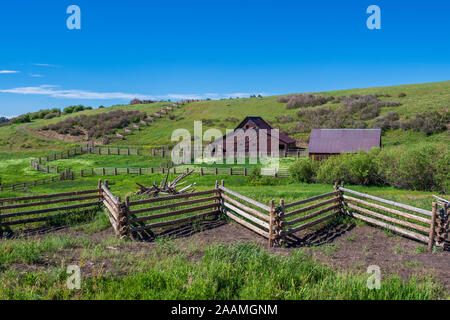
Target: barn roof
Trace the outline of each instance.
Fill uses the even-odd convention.
[[[256,116],[248,116],[235,128],[237,129],[242,128],[245,123],[249,120],[255,124],[258,128],[263,129],[272,129],[272,127],[264,120],[260,117]]]
[[[361,150],[369,151],[374,147],[381,147],[381,129],[312,129],[309,144],[309,154],[337,154],[347,152],[357,152]]]
[[[262,129],[266,129],[268,135],[271,135],[271,132],[272,128],[269,123],[266,122],[262,117],[256,116],[247,116],[236,128],[235,130],[242,128],[245,123],[249,120],[254,123],[257,128]],[[279,132],[279,140],[284,142],[288,144],[297,142],[296,141],[296,140],[291,138],[280,131]]]

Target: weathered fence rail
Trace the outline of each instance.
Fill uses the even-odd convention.
[[[124,202],[109,190],[108,180],[103,183],[100,180],[96,189],[45,195],[38,195],[8,198],[0,198],[0,227],[38,222],[74,213],[81,209],[88,210],[103,204],[113,229],[118,236],[127,237],[133,234],[164,227],[171,227],[212,216],[217,217],[221,214],[267,239],[269,246],[282,245],[290,235],[324,222],[337,215],[346,214],[376,226],[387,229],[409,238],[428,244],[428,251],[435,246],[448,248],[449,218],[450,213],[448,201],[433,202],[431,211],[380,198],[335,185],[334,191],[285,204],[281,198],[278,207],[272,199],[269,206],[224,187],[223,180],[220,186],[217,181],[214,189],[184,194],[173,195],[141,200],[131,201],[128,196]]]
[[[437,206],[434,202],[430,211],[389,200],[388,200],[341,187],[339,190],[343,193],[342,198],[346,213],[356,218],[364,221],[370,224],[378,226],[427,244],[430,251],[436,243],[436,224]]]
[[[213,189],[199,192],[162,197],[147,200],[133,201],[127,200],[125,204],[125,214],[129,216],[129,233],[169,226],[174,226],[183,223],[215,215],[218,215],[220,206],[219,199],[219,193],[217,189]],[[152,221],[148,224],[143,224],[144,221]],[[147,213],[147,215],[139,216],[137,215]],[[154,206],[146,206],[151,204]],[[181,200],[173,202],[175,200]]]
[[[272,202],[270,207],[240,194],[224,187],[223,185],[217,187],[220,191],[221,203],[221,209],[222,213],[231,219],[240,224],[262,236],[268,239],[271,244],[274,239],[272,232],[273,228],[272,227],[274,215],[274,205]]]
[[[90,210],[101,205],[102,196],[99,189],[87,190],[54,194],[41,195],[7,198],[0,198],[0,227],[7,227],[15,225],[40,222],[65,216],[76,213],[80,213],[80,209]],[[61,206],[62,202],[66,205]]]

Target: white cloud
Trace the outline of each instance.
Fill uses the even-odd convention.
[[[32,65],[36,66],[45,67],[58,67],[57,65],[42,63],[35,63]]]
[[[42,78],[43,76],[44,75],[36,74],[30,74],[30,77],[37,78]]]
[[[154,96],[150,95],[136,94],[117,92],[98,92],[83,90],[78,90],[74,89],[68,90],[59,89],[59,86],[53,85],[42,85],[38,87],[22,87],[0,90],[0,93],[8,93],[26,95],[44,95],[56,98],[83,99],[104,100],[111,100],[115,99],[126,100],[138,99],[145,100],[164,100],[203,99],[209,98],[212,99],[217,99],[233,97],[247,97],[252,94],[246,93],[241,93],[221,94],[217,93],[195,94],[176,94],[158,95]],[[255,93],[257,94],[266,95],[261,93]]]
[[[19,71],[9,70],[0,70],[0,74],[13,74],[20,73]]]

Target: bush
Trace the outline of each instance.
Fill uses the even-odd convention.
[[[385,150],[377,157],[377,163],[379,175],[385,183],[398,188],[404,188],[412,190],[416,190],[437,191],[445,193],[449,192],[450,175],[449,171],[450,165],[450,148],[437,146],[423,144],[411,149],[398,148]]]
[[[308,183],[312,183],[315,181],[315,177],[320,163],[309,158],[300,159],[291,165],[289,169],[292,179],[296,182]]]
[[[278,183],[277,179],[269,176],[262,176],[261,173],[261,168],[254,168],[251,173],[249,177],[249,185],[253,186],[272,185],[277,185]]]
[[[375,160],[380,151],[378,148],[374,148],[370,152],[360,151],[359,153],[355,154],[348,153],[337,156],[333,156],[323,161],[318,170],[316,178],[317,182],[331,184],[337,181],[349,184],[364,185],[379,185],[382,181],[379,176],[377,164]]]
[[[97,114],[88,116],[86,115],[71,117],[57,123],[48,125],[48,127],[42,127],[41,130],[52,130],[62,134],[70,134],[74,136],[83,135],[85,130],[87,133],[89,138],[100,138],[115,133],[115,130],[124,128],[128,126],[132,123],[136,123],[146,118],[146,113],[135,111],[128,111],[118,110],[105,113]]]
[[[325,104],[329,101],[334,100],[334,97],[329,97],[327,98],[320,95],[303,94],[301,95],[292,95],[287,103],[286,108],[289,109],[294,109],[304,107],[310,107],[317,106]]]

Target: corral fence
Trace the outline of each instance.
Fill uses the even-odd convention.
[[[273,199],[267,204],[259,202],[225,187],[223,179],[221,185],[217,181],[215,188],[203,191],[132,201],[127,196],[124,201],[112,194],[107,180],[99,182],[97,189],[55,194],[0,199],[0,227],[39,222],[74,213],[81,209],[91,209],[103,204],[116,235],[123,237],[131,237],[136,234],[141,235],[160,228],[173,227],[212,217],[226,217],[262,236],[268,240],[269,246],[282,245],[294,234],[329,220],[338,215],[347,215],[428,245],[428,251],[432,250],[433,246],[449,249],[448,239],[450,207],[446,201],[433,202],[431,211],[362,193],[340,186],[336,183],[332,192],[317,195],[286,204],[282,198],[277,205]]]
[[[29,224],[58,219],[67,216],[78,214],[84,214],[99,207],[102,203],[102,195],[99,188],[98,189],[86,190],[54,194],[38,195],[9,198],[0,198],[0,229],[6,227],[17,225]]]
[[[88,168],[77,170],[72,170],[68,168],[63,170],[56,166],[40,165],[35,160],[31,160],[31,164],[36,170],[47,173],[59,175],[32,181],[0,185],[0,192],[7,191],[15,191],[26,190],[29,188],[60,181],[69,180],[74,180],[78,178],[97,176],[141,175],[148,175],[156,173],[160,173],[165,174],[169,171],[174,174],[179,174],[193,170],[195,174],[202,176],[212,175],[249,176],[253,169],[244,167],[231,167],[227,168],[207,167],[197,167],[185,168],[169,167],[169,165],[157,167],[139,168],[118,168],[114,167],[92,168]],[[286,178],[290,177],[290,171],[286,168],[261,168],[260,172],[262,176],[268,176],[278,178]]]

